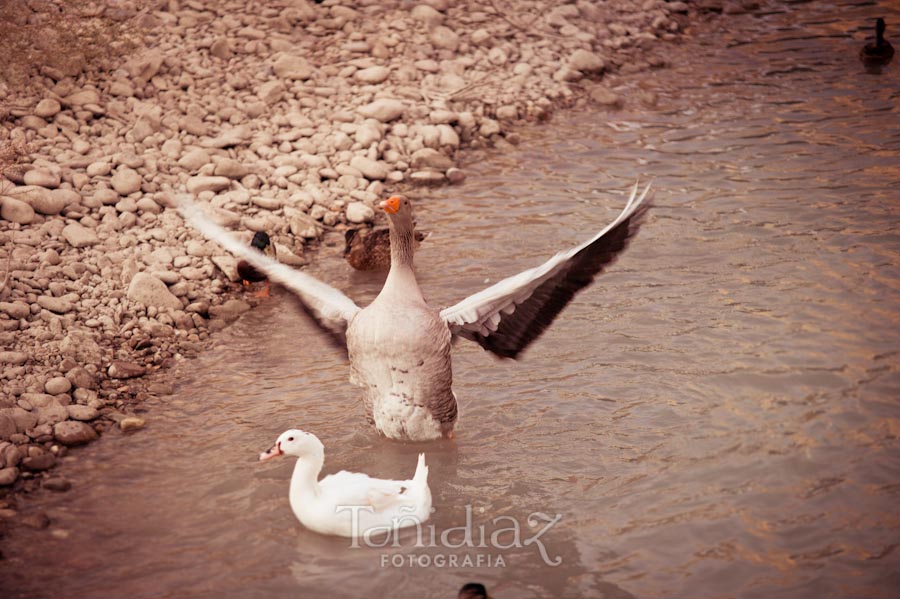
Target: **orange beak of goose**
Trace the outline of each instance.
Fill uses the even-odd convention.
[[[259,461],[265,461],[283,455],[283,452],[280,447],[280,443],[278,443],[266,451],[260,454]]]
[[[400,208],[401,198],[397,196],[393,196],[388,199],[380,203],[380,207],[389,214],[396,214]]]

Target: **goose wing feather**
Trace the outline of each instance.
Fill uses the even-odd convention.
[[[558,253],[543,264],[503,280],[441,311],[440,315],[454,335],[475,341],[485,349],[505,358],[515,358],[548,327],[574,296],[617,258],[637,231],[648,207],[644,202],[650,189],[649,183],[638,198],[638,187],[636,183],[622,212],[611,224],[587,241],[567,251]]]
[[[245,260],[254,267],[266,274],[268,278],[281,284],[296,294],[316,322],[332,335],[339,335],[343,333],[348,323],[360,309],[353,301],[341,292],[309,275],[278,262],[254,248],[239,241],[224,229],[209,219],[203,212],[201,208],[188,198],[182,196],[179,207],[187,222],[206,237],[216,242],[232,253]]]

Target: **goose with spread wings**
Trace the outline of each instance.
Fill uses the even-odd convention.
[[[363,309],[340,291],[304,273],[280,263],[242,243],[212,221],[188,199],[182,199],[181,209],[187,221],[201,232],[296,294],[320,326],[345,341],[351,368],[351,382],[361,387],[366,410],[378,431],[390,439],[420,441],[452,437],[458,415],[457,400],[452,388],[451,351],[454,336],[471,340],[502,358],[516,358],[529,344],[539,337],[572,298],[620,255],[639,228],[647,209],[648,185],[639,196],[636,183],[622,212],[612,223],[584,243],[556,255],[540,265],[503,280],[441,311],[428,305],[418,285],[413,265],[415,241],[411,204],[404,196],[393,196],[380,204],[390,220],[391,266],[381,293]]]

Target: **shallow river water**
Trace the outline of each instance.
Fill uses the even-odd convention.
[[[549,125],[524,132],[521,146],[468,166],[465,185],[420,193],[417,204],[418,226],[431,232],[416,259],[429,300],[443,306],[582,240],[614,218],[624,201],[623,191],[637,178],[654,178],[655,203],[639,236],[621,259],[575,301],[518,362],[495,360],[467,341],[457,344],[453,363],[462,412],[456,440],[425,445],[387,442],[368,425],[344,361],[281,291],[217,336],[216,349],[170,373],[177,393],[150,406],[148,428],[127,438],[112,433],[82,451],[63,473],[77,484],[67,494],[47,494],[28,505],[51,515],[51,534],[18,529],[5,541],[0,571],[4,597],[150,598],[251,597],[453,597],[463,582],[482,580],[497,599],[554,597],[896,597],[900,590],[900,341],[898,307],[900,284],[900,64],[867,73],[855,56],[877,15],[900,25],[900,6],[817,1],[699,25],[697,38],[670,52],[671,67],[622,81],[626,107],[617,113],[561,114]],[[430,462],[436,542],[422,548],[407,534],[396,548],[352,548],[346,540],[322,537],[301,528],[288,508],[289,459],[257,464],[256,457],[290,426],[315,432],[326,444],[326,473],[346,468],[385,477],[409,477],[421,450]],[[380,279],[349,272],[336,247],[324,247],[311,271],[364,303],[378,291]],[[442,544],[440,533],[465,525],[470,513],[473,548],[457,530]]]

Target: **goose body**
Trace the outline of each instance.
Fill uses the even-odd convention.
[[[377,430],[390,439],[421,441],[452,437],[458,414],[457,401],[452,389],[451,345],[454,336],[471,340],[500,357],[515,358],[546,329],[579,290],[590,284],[595,276],[616,259],[638,229],[647,205],[643,203],[649,190],[649,184],[638,198],[636,184],[626,205],[615,221],[584,243],[557,254],[543,264],[503,280],[439,312],[427,304],[417,282],[413,265],[414,235],[411,205],[405,197],[395,196],[380,204],[389,217],[391,241],[391,266],[383,288],[371,304],[361,309],[341,292],[304,273],[292,269],[246,247],[208,219],[185,198],[181,209],[192,226],[296,293],[319,324],[346,345],[351,370],[350,381],[361,387],[366,410]]]
[[[349,537],[359,537],[372,528],[381,533],[420,524],[428,520],[431,512],[432,499],[427,481],[428,471],[423,453],[419,455],[417,467],[412,478],[408,480],[396,480],[376,479],[364,474],[341,471],[318,480],[324,461],[324,447],[318,438],[310,433],[294,429],[282,433],[271,448],[260,455],[260,462],[284,455],[297,457],[290,484],[289,499],[292,510],[299,521],[307,528],[321,534]]]
[[[369,306],[359,312],[347,328],[347,346],[351,367],[351,382],[361,387],[366,408],[378,430],[392,439],[432,440],[451,434],[457,415],[456,401],[452,391],[451,348],[451,334],[438,311],[428,306],[418,289],[412,273],[392,268],[382,291]]]

